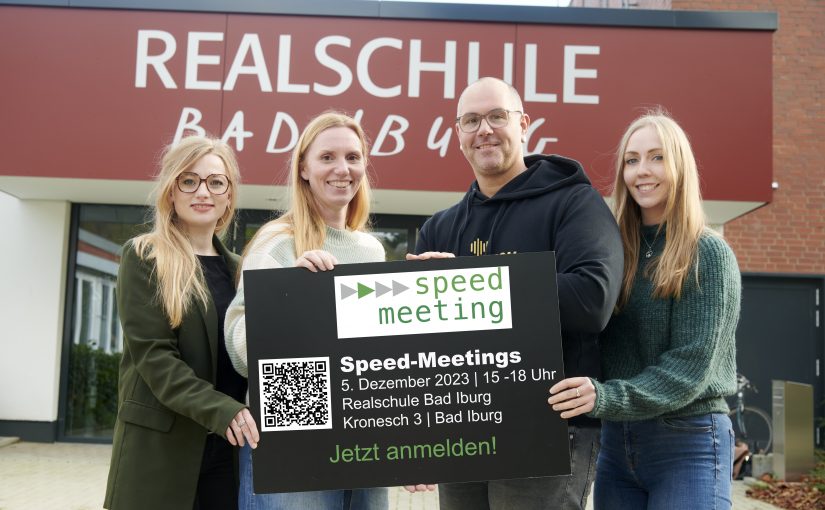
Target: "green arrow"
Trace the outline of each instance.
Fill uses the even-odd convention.
[[[358,283],[358,297],[359,299],[373,292],[374,292],[374,290],[360,283]]]

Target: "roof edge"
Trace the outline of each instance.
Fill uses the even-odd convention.
[[[370,0],[282,0],[275,2],[268,0],[235,0],[230,3],[220,0],[0,0],[0,5],[53,7],[225,13],[233,14],[291,15],[456,21],[631,27],[686,29],[748,30],[775,31],[778,27],[778,16],[776,12],[654,10],[634,9],[461,4]]]

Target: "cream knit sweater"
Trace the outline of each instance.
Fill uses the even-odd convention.
[[[296,259],[293,236],[283,233],[284,224],[271,223],[264,226],[261,239],[247,254],[243,260],[242,269],[246,270],[293,267]],[[385,252],[382,244],[373,236],[365,232],[341,230],[327,227],[325,240],[322,249],[334,255],[340,264],[371,262],[381,262],[385,260]],[[245,377],[248,377],[244,289],[243,277],[241,278],[237,294],[228,307],[225,323],[225,339],[227,352],[236,371]]]

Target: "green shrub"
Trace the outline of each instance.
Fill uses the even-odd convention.
[[[117,388],[119,364],[122,353],[108,353],[85,344],[73,344],[70,352],[66,425],[66,434],[98,437],[111,435],[117,413]]]

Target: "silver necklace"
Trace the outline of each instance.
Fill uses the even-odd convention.
[[[653,245],[655,245],[655,243],[658,237],[658,232],[655,237],[652,244],[647,241],[646,236],[642,233],[641,235],[642,239],[647,247],[647,250],[644,255],[648,259],[652,257],[653,253]]]

